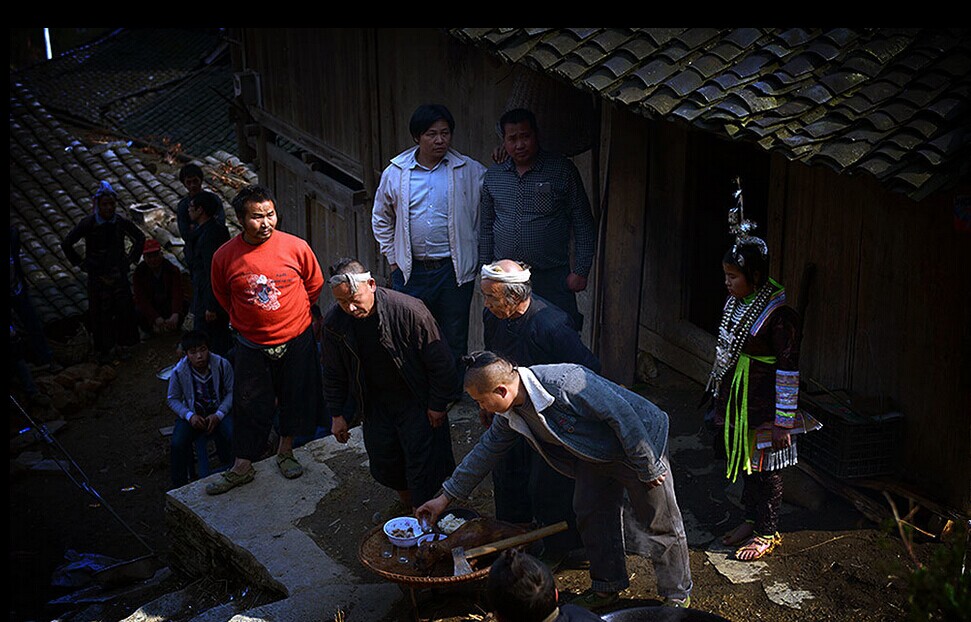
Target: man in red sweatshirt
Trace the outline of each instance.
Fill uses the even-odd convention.
[[[302,238],[276,230],[277,218],[274,200],[269,190],[261,186],[248,186],[240,190],[231,204],[244,231],[220,247],[212,258],[212,290],[221,306],[229,313],[231,324],[238,333],[234,366],[234,466],[205,488],[208,494],[221,494],[253,480],[256,473],[252,463],[262,457],[275,414],[279,416],[279,443],[276,462],[285,478],[296,478],[304,472],[292,452],[294,436],[312,435],[316,427],[318,414],[323,412],[320,370],[312,328],[310,306],[316,303],[323,286],[322,271],[312,250]]]

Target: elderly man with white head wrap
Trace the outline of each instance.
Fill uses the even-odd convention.
[[[480,271],[481,281],[480,287],[484,300],[483,322],[485,347],[520,366],[560,363],[577,363],[597,373],[600,369],[600,361],[582,342],[569,317],[565,312],[532,292],[529,266],[506,258],[483,266]],[[543,560],[554,564],[565,558],[570,551],[581,546],[572,504],[574,481],[557,472],[531,448],[523,438],[519,438],[510,451],[502,456],[493,472],[494,494],[497,518],[514,523],[533,522],[551,524],[564,520],[571,526],[569,530],[544,540]],[[490,425],[492,414],[481,411],[480,415],[484,425]]]
[[[332,416],[332,431],[338,443],[348,442],[351,424],[361,421],[370,470],[377,482],[396,491],[408,512],[432,498],[455,466],[447,416],[448,405],[462,396],[454,359],[435,319],[420,299],[392,290],[377,286],[369,271],[357,260],[344,257],[331,267],[328,282],[336,302],[324,315],[322,334],[322,357],[325,401]],[[345,405],[353,399],[355,408],[352,422],[345,419]]]

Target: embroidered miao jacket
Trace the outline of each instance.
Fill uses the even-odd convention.
[[[750,364],[748,398],[748,429],[752,430],[766,423],[774,423],[781,427],[792,428],[798,404],[799,372],[799,357],[801,338],[801,321],[796,311],[785,304],[785,290],[780,287],[771,297],[764,311],[753,324],[742,350],[742,355],[750,355]],[[726,404],[731,387],[734,369],[729,369],[723,378],[715,399],[716,424],[724,425]],[[759,360],[774,356],[776,362],[771,364]],[[726,313],[730,306],[730,298],[725,305]]]

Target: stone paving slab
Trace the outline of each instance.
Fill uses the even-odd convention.
[[[355,452],[367,459],[360,435],[355,435],[347,445],[340,445],[331,437],[313,441],[293,452],[306,471],[301,477],[289,481],[280,474],[273,457],[254,464],[257,474],[253,482],[218,496],[205,495],[205,485],[221,476],[216,474],[167,493],[167,523],[174,528],[173,538],[185,537],[220,548],[220,555],[232,557],[233,565],[247,572],[247,579],[285,595],[284,599],[239,613],[227,606],[201,613],[192,620],[199,622],[304,621],[332,621],[338,608],[355,619],[382,619],[403,596],[397,585],[355,583],[351,572],[336,561],[298,526],[300,520],[313,514],[320,499],[340,484],[340,478],[324,462],[336,452]]]

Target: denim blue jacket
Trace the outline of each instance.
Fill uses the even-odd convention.
[[[442,487],[448,496],[457,499],[466,498],[495,465],[502,453],[514,443],[518,435],[524,436],[552,467],[570,477],[574,476],[573,464],[578,460],[597,463],[620,462],[634,470],[641,481],[649,482],[664,474],[666,470],[661,461],[667,445],[669,423],[667,414],[645,398],[603,378],[583,366],[574,364],[553,364],[518,368],[522,385],[530,401],[549,431],[568,453],[545,451],[532,434],[517,408],[496,415],[491,425]],[[568,454],[572,459],[561,459]]]
[[[195,395],[192,377],[191,364],[184,355],[174,368],[169,380],[167,396],[167,403],[171,410],[181,419],[190,420],[195,410]],[[220,401],[216,414],[221,421],[231,412],[233,401],[234,373],[232,364],[225,358],[214,353],[210,353],[210,366],[214,387]]]

